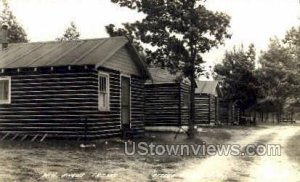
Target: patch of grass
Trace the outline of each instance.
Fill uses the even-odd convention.
[[[254,156],[242,156],[241,159],[248,162],[249,160],[249,162],[253,162],[254,161],[256,157]]]
[[[198,136],[199,137],[208,137],[219,140],[227,140],[231,139],[232,135],[229,131],[227,131],[219,129],[211,129],[209,130],[205,130],[199,133]]]
[[[224,181],[228,182],[239,182],[239,180],[231,178],[229,178]]]
[[[300,141],[299,143],[300,139],[300,134],[296,134],[298,135],[295,135],[289,139],[286,150],[287,155],[288,155],[290,160],[296,162],[298,164],[300,164]]]

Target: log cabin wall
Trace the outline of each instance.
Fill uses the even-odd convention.
[[[120,127],[120,73],[109,69],[101,68],[98,69],[109,74],[110,78],[110,111],[102,112],[98,111],[98,71],[94,69],[94,65],[84,66],[61,67],[53,67],[53,69],[47,67],[34,70],[33,68],[19,69],[6,69],[0,76],[11,76],[11,104],[0,104],[0,132],[7,132],[33,135],[40,134],[42,135],[47,133],[48,137],[67,138],[78,138],[87,137],[91,139],[113,137],[120,136],[121,132]],[[138,132],[143,132],[143,111],[142,107],[143,103],[143,80],[132,75],[132,127],[138,130]]]
[[[185,102],[186,102],[190,105],[190,100],[189,102],[190,96],[190,85],[185,83],[181,83],[180,86],[180,115],[181,125],[188,125],[189,117],[189,112],[190,106],[187,106],[186,106]],[[188,99],[188,101],[185,101],[185,99]]]
[[[195,94],[195,123],[198,124],[208,124],[210,123],[210,119],[209,116],[210,116],[209,112],[210,102],[210,97],[208,95],[204,94]]]
[[[145,87],[145,124],[148,126],[179,126],[181,119],[183,110],[181,110],[180,105],[181,105],[180,101],[181,89],[180,91],[181,86],[176,83],[164,83],[160,84],[146,84]]]
[[[216,105],[217,99],[215,96],[206,94],[196,94],[195,97],[195,120],[196,124],[205,124],[216,123],[217,121],[217,117],[216,117],[218,110],[216,107],[219,105],[217,103]]]
[[[140,136],[144,134],[145,130],[144,125],[145,127],[145,122],[144,124],[145,118],[145,114],[144,110],[145,100],[144,95],[145,97],[144,81],[145,83],[144,79],[142,79],[136,76],[132,75],[131,76],[131,123],[132,129],[136,130],[135,131],[134,134],[136,136]]]
[[[210,95],[209,98],[209,103],[210,101],[209,108],[209,115],[210,113],[209,119],[209,123],[216,123],[217,119],[216,121],[216,114],[217,110],[216,105],[216,100],[217,100],[215,96]]]
[[[219,119],[221,123],[226,124],[239,124],[240,120],[240,110],[239,105],[233,102],[234,101],[226,100],[220,100],[219,103],[220,107],[218,108],[220,109],[219,114]]]
[[[215,104],[214,102],[216,110],[215,115],[215,120],[219,125],[221,122],[219,117],[220,113],[219,115],[220,110],[219,112],[220,108],[219,103],[219,98],[217,97],[215,97]]]

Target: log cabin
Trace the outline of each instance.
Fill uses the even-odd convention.
[[[221,123],[221,124],[230,125],[238,125],[240,122],[241,113],[240,112],[240,101],[238,100],[234,100],[221,98],[219,101],[219,119]]]
[[[195,91],[195,124],[218,124],[219,122],[219,99],[222,95],[221,89],[220,89],[218,81],[197,81],[197,87]]]
[[[188,124],[189,115],[190,97],[190,83],[186,80],[181,78],[180,74],[170,74],[168,70],[163,69],[159,68],[149,68],[152,79],[147,81],[145,85],[145,125],[153,127],[161,126],[165,126],[169,127],[173,126],[178,127],[183,126]]]
[[[0,133],[7,135],[24,138],[29,137],[40,137],[70,139],[95,139],[122,136],[122,132],[126,130],[134,136],[138,136],[144,133],[144,81],[151,77],[143,61],[128,39],[124,37],[109,38],[85,40],[26,43],[20,43],[8,44],[3,37],[2,42],[2,50],[0,50]]]

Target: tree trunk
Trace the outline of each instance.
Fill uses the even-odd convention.
[[[194,138],[195,130],[194,131],[195,115],[195,84],[194,79],[195,81],[195,75],[193,74],[191,75],[190,76],[191,83],[190,98],[190,108],[189,113],[190,111],[189,116],[189,124],[188,122],[189,127],[188,130],[189,138]]]
[[[196,52],[193,47],[192,45],[191,47],[191,54],[192,56],[190,60],[190,65],[189,79],[191,84],[190,95],[190,108],[189,117],[189,121],[188,126],[189,124],[188,130],[188,134],[190,139],[193,139],[195,134],[195,130],[194,126],[195,120],[195,89],[196,85],[195,80],[196,77],[195,72],[195,66]]]

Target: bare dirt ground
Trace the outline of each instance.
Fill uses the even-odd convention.
[[[102,141],[98,141],[96,149],[81,149],[78,142],[62,141],[49,141],[45,143],[15,142],[0,142],[0,181],[113,181],[188,181],[276,181],[300,181],[300,126],[260,126],[258,127],[238,127],[216,128],[202,128],[194,141],[188,140],[184,134],[179,134],[175,140],[175,133],[151,133],[143,140],[149,143],[168,144],[202,144],[203,142],[215,144],[239,144],[243,146],[250,144],[279,144],[282,146],[281,151],[281,156],[167,156],[151,156],[153,155],[142,156],[138,155],[128,156],[124,154],[124,143],[118,140]]]
[[[275,126],[251,132],[251,135],[241,138],[234,136],[230,143],[237,143],[242,145],[251,144],[281,144],[281,156],[275,156],[217,156],[209,157],[204,160],[189,164],[192,166],[187,169],[183,169],[179,174],[182,178],[183,181],[263,181],[261,182],[270,181],[274,182],[289,181],[293,182],[296,181],[300,181],[300,165],[299,161],[300,149],[300,142],[296,139],[300,139],[300,126]]]

